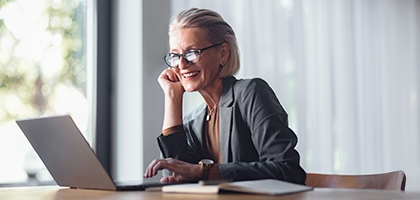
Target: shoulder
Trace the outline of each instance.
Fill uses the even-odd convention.
[[[247,94],[254,93],[259,93],[267,91],[272,92],[272,90],[268,83],[264,80],[261,78],[250,78],[246,79],[238,79],[235,84],[233,88],[233,89],[238,96],[241,93]]]
[[[249,109],[260,109],[261,107],[265,107],[268,109],[283,111],[281,104],[274,91],[269,85],[266,81],[261,78],[253,78],[249,79],[242,79],[238,80],[233,89],[234,96],[235,102],[242,105]]]
[[[268,86],[268,83],[264,80],[262,78],[258,78],[258,77],[256,78],[240,79],[237,80],[237,84],[240,86],[259,87],[263,87]]]
[[[232,105],[233,102],[242,101],[246,99],[252,100],[256,97],[263,97],[261,96],[271,97],[275,96],[274,92],[271,88],[266,81],[261,78],[255,78],[237,79],[232,76],[230,77],[226,77],[223,82],[223,87],[222,94],[221,105]]]

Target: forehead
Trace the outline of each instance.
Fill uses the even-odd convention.
[[[195,47],[201,47],[205,45],[209,44],[207,37],[206,39],[206,34],[204,29],[198,28],[180,28],[182,29],[177,29],[172,31],[169,36],[169,41],[170,49],[174,51],[180,51]]]

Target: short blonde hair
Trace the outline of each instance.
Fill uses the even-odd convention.
[[[192,9],[185,10],[179,13],[177,17],[173,19],[169,26],[169,34],[175,30],[185,28],[201,28],[205,30],[210,43],[215,44],[224,42],[228,44],[230,48],[230,53],[227,61],[220,72],[219,77],[223,78],[229,76],[231,76],[237,73],[240,67],[239,52],[236,39],[235,34],[233,30],[229,24],[222,18],[220,14],[211,10],[206,9],[190,8]]]

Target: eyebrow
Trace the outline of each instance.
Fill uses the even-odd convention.
[[[186,46],[188,47],[184,49],[183,52],[183,53],[187,51],[193,50],[197,50],[200,48],[196,47],[193,47],[196,45],[189,45],[191,46]],[[177,49],[173,49],[169,51],[171,52],[169,53],[175,53],[173,52],[178,50]],[[177,54],[179,53],[178,51]]]

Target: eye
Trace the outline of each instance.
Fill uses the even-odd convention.
[[[169,54],[168,59],[169,62],[171,63],[175,63],[175,62],[179,61],[180,56],[177,54],[171,54],[173,53]]]
[[[174,53],[170,53],[169,56],[171,60],[175,59],[179,59],[180,55]]]

